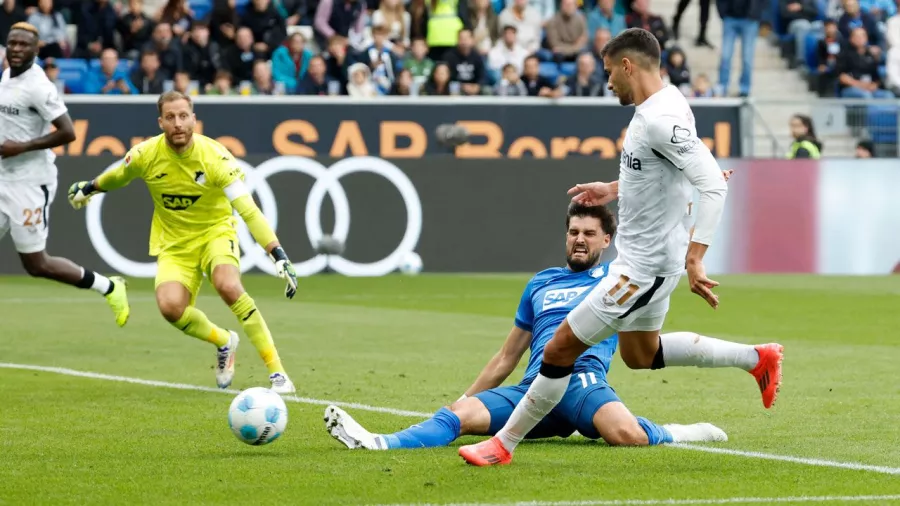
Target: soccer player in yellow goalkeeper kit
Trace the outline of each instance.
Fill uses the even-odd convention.
[[[154,203],[150,242],[150,254],[157,257],[158,270],[155,283],[158,307],[166,320],[187,335],[212,343],[217,347],[216,381],[220,388],[228,388],[234,376],[234,359],[239,340],[237,333],[222,328],[211,322],[204,313],[194,306],[204,273],[237,318],[268,368],[273,391],[290,394],[296,390],[283,367],[268,327],[252,298],[245,292],[240,280],[238,237],[232,209],[237,210],[258,243],[265,248],[275,263],[277,273],[287,280],[285,295],[291,299],[296,292],[297,281],[294,269],[267,220],[256,205],[243,181],[244,174],[232,155],[218,142],[193,132],[196,120],[189,96],[174,91],[163,94],[158,100],[159,124],[164,133],[139,144],[129,151],[121,165],[91,181],[74,183],[69,191],[69,200],[76,209],[83,207],[93,195],[123,187],[138,177],[146,182]]]

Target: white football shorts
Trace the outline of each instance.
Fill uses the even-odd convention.
[[[568,314],[567,320],[575,334],[584,344],[592,346],[621,331],[652,331],[661,329],[669,308],[669,299],[679,282],[681,275],[661,277],[644,274],[616,260],[610,265],[608,274],[582,302]]]
[[[10,231],[17,252],[25,254],[39,252],[45,250],[49,231],[49,210],[54,198],[57,187],[55,182],[43,185],[25,182],[0,182],[0,240]]]

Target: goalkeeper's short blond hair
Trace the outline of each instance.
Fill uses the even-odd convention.
[[[180,100],[184,100],[188,103],[191,110],[193,110],[193,103],[191,97],[183,93],[176,90],[172,90],[161,94],[157,102],[158,109],[160,116],[162,113],[162,109],[165,103],[169,103]]]

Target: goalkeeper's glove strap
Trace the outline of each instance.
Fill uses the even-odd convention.
[[[289,260],[287,255],[285,251],[282,246],[277,246],[270,252],[275,261],[277,262],[282,260],[287,262]]]

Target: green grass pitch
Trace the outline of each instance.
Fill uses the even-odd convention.
[[[781,342],[786,349],[784,386],[774,410],[764,411],[753,378],[740,370],[668,369],[661,371],[630,371],[616,358],[609,380],[632,411],[661,423],[711,422],[723,428],[731,439],[716,448],[881,467],[861,469],[833,467],[817,461],[790,462],[666,447],[616,448],[578,438],[523,443],[511,467],[483,469],[467,467],[457,455],[456,446],[478,440],[466,437],[449,448],[387,452],[348,451],[325,433],[321,405],[289,402],[289,424],[283,437],[268,447],[250,447],[234,439],[226,424],[231,394],[175,389],[0,367],[0,504],[327,504],[571,502],[632,500],[634,504],[663,504],[665,500],[756,498],[762,503],[827,497],[830,505],[876,495],[867,502],[900,504],[900,277],[721,276],[721,308],[714,312],[682,285],[675,295],[665,330],[689,330],[746,343]],[[429,413],[459,397],[506,337],[526,275],[427,275],[356,280],[327,275],[302,279],[298,299],[284,300],[280,280],[251,275],[244,280],[274,333],[282,358],[302,397]],[[142,379],[214,387],[214,348],[179,334],[158,315],[149,280],[131,281],[132,319],[124,329],[117,328],[100,297],[47,282],[0,277],[0,363],[57,367]],[[235,389],[266,384],[266,370],[246,338],[238,354]],[[392,432],[416,422],[417,418],[348,408],[371,431]],[[207,286],[198,304],[215,322],[234,329],[234,317]]]

